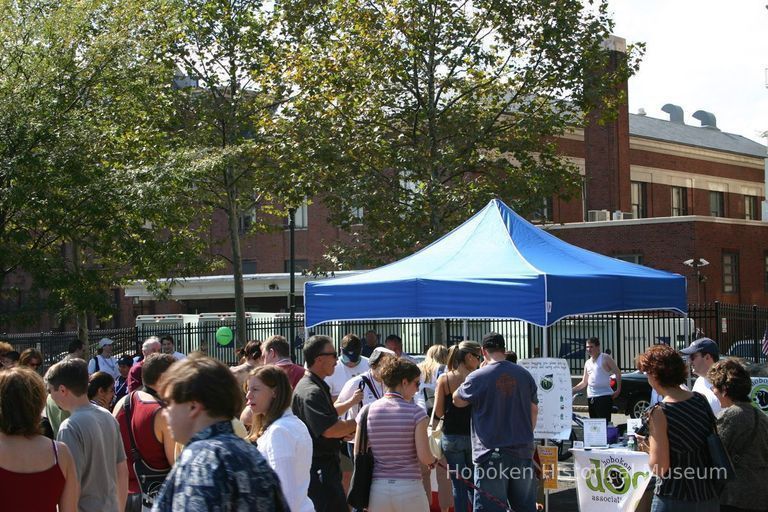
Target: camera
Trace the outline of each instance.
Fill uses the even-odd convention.
[[[648,414],[643,414],[641,418],[641,426],[635,430],[635,435],[647,437],[649,433]]]

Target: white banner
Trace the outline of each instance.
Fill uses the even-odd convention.
[[[750,396],[755,406],[768,416],[768,377],[752,377],[752,388]]]
[[[581,512],[601,512],[634,511],[644,493],[651,476],[648,453],[618,449],[595,450],[572,449],[579,505]]]
[[[551,358],[522,359],[519,364],[529,371],[537,384],[538,392],[538,415],[534,435],[535,439],[550,439],[567,440],[570,435],[572,420],[572,386],[569,366],[565,359]]]

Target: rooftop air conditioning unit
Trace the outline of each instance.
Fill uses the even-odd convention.
[[[606,210],[589,210],[587,220],[589,222],[595,222],[608,221],[611,219],[611,215],[610,211]]]
[[[634,213],[632,212],[623,212],[618,210],[613,212],[612,216],[612,220],[624,220],[633,219],[634,217]]]

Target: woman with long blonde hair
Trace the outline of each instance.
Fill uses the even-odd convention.
[[[438,377],[445,372],[449,349],[443,344],[434,344],[427,349],[425,360],[418,365],[421,372],[421,383],[419,391],[414,397],[414,402],[423,407],[430,418],[435,401],[435,391]],[[447,512],[452,505],[451,485],[446,469],[446,461],[444,456],[441,460],[442,464],[434,468],[437,485],[438,499],[441,511]],[[422,466],[422,479],[429,502],[432,503],[431,472],[428,466]]]
[[[283,492],[292,512],[307,512],[314,511],[314,507],[308,495],[312,457],[312,440],[306,426],[291,411],[292,389],[286,373],[280,367],[273,365],[263,365],[251,371],[247,380],[247,403],[253,414],[251,428],[248,440],[255,444],[279,478]]]

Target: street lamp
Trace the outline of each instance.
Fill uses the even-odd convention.
[[[294,207],[289,209],[289,271],[290,275],[289,282],[289,340],[291,348],[291,354],[294,361],[296,360],[295,348],[295,270],[295,220],[296,208]]]
[[[693,258],[684,261],[683,264],[690,267],[694,270],[696,278],[697,288],[697,303],[701,303],[701,298],[700,294],[701,282],[705,280],[705,276],[701,276],[701,268],[710,264],[708,261],[702,258]]]

